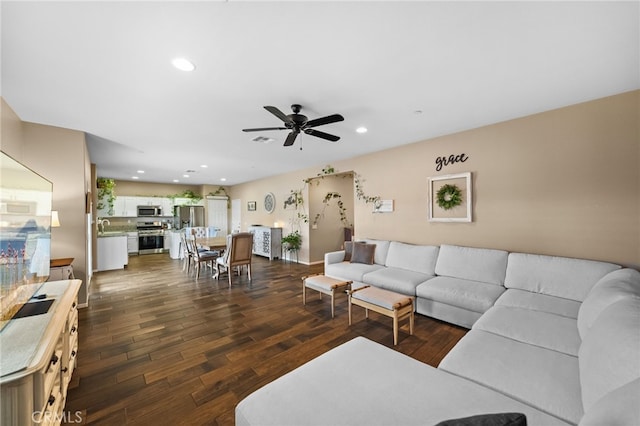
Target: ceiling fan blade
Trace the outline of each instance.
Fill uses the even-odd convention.
[[[344,121],[344,117],[339,114],[334,114],[328,116],[315,119],[308,121],[305,126],[306,128],[319,126],[336,122]]]
[[[266,131],[275,130],[286,130],[289,128],[283,127],[269,127],[267,128],[256,128],[242,129],[243,132]]]
[[[294,130],[288,135],[285,141],[284,146],[290,146],[294,144],[296,138],[299,133],[299,131],[298,130]]]
[[[313,129],[306,129],[303,131],[307,134],[314,136],[334,142],[339,141],[340,137],[323,132]]]
[[[277,117],[285,123],[292,124],[293,124],[293,122],[290,117],[289,117],[278,109],[277,107],[271,106],[264,106],[265,109]]]

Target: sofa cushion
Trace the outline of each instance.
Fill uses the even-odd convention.
[[[496,300],[496,305],[505,306],[518,307],[537,311],[546,312],[575,319],[577,318],[580,307],[580,302],[573,300],[517,289],[508,289]]]
[[[431,276],[435,276],[435,267],[439,251],[439,247],[435,246],[417,245],[409,244],[393,241],[391,241],[389,247],[385,266],[419,272]]]
[[[594,284],[608,273],[621,267],[620,266],[604,262],[553,256],[518,253],[509,253],[506,275],[504,285],[508,288],[515,288],[579,301],[583,301]]]
[[[374,256],[376,245],[374,244],[369,244],[358,242],[353,244],[352,252],[350,260],[351,263],[361,263],[371,265],[374,263]]]
[[[462,279],[442,276],[437,276],[417,286],[416,291],[416,295],[421,298],[425,298],[470,310],[476,312],[482,313],[488,310],[495,302],[498,297],[505,291],[504,287],[494,285],[483,282]]]
[[[504,281],[508,255],[507,251],[480,248],[476,248],[446,245],[441,245],[435,269],[436,274],[438,275],[484,282],[496,285],[502,285]]]
[[[352,263],[344,261],[346,262],[326,264],[324,274],[327,276],[338,279],[347,281],[362,282],[364,274],[380,269],[385,267],[376,264],[370,265],[359,263]]]
[[[577,358],[569,355],[520,342],[480,330],[470,330],[445,357],[440,364],[439,368],[469,379],[505,394],[570,423],[577,424],[583,414],[580,392],[579,367]]]
[[[640,297],[640,272],[633,269],[626,268],[611,272],[599,280],[590,291],[580,308],[578,316],[578,328],[583,339],[588,330],[596,320],[599,314],[610,305],[621,299],[629,297]]]
[[[575,319],[544,312],[504,306],[493,306],[474,324],[473,329],[486,331],[521,342],[564,353],[573,356],[577,356],[581,342],[578,332]]]
[[[598,400],[617,388],[635,379],[640,377],[640,299],[634,298],[627,298],[610,305],[600,314],[584,338],[579,352],[580,368],[580,378],[582,385],[582,398],[585,411],[589,410]]]
[[[480,414],[503,412],[520,412],[525,414],[530,424],[551,426],[568,424],[541,412],[524,403],[512,399],[485,387],[432,367],[396,351],[362,337],[358,337],[327,352],[269,383],[246,397],[235,407],[236,426],[263,425],[389,425],[418,426],[433,425],[443,420]]]
[[[629,383],[618,388],[607,394],[590,407],[580,421],[579,426],[619,426],[640,425],[640,405],[638,405],[638,397],[640,394],[640,379],[636,379]]]
[[[376,246],[374,258],[374,263],[381,265],[385,265],[388,252],[390,244],[390,241],[386,240],[381,240],[371,239],[365,238],[357,241],[362,242],[370,244],[375,244]]]
[[[416,297],[416,287],[422,283],[434,277],[433,276],[418,272],[398,268],[389,267],[379,269],[375,271],[367,273],[363,276],[363,282],[377,287]]]

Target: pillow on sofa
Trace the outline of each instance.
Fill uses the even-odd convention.
[[[350,263],[361,263],[370,265],[374,263],[374,258],[376,245],[372,244],[362,243],[357,242],[353,244],[353,248]]]
[[[526,426],[527,424],[526,416],[521,413],[497,413],[495,414],[485,414],[472,416],[463,418],[446,420],[438,423],[436,426]]]
[[[346,241],[344,244],[344,250],[345,252],[344,261],[350,261],[351,259],[353,247],[353,242],[351,241]]]
[[[624,298],[631,297],[640,297],[640,272],[633,269],[626,268],[611,272],[599,280],[591,290],[580,307],[577,319],[578,330],[582,339],[584,339],[587,333],[602,311],[612,304]]]

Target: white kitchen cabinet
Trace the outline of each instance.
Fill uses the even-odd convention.
[[[60,425],[63,418],[68,386],[75,368],[78,349],[78,305],[77,294],[82,281],[75,280],[53,281],[44,283],[38,293],[47,297],[38,303],[54,300],[46,313],[10,320],[0,334],[0,357],[3,369],[0,381],[0,426],[15,425]],[[72,413],[79,416],[82,412]],[[79,421],[83,418],[73,417]]]
[[[172,232],[168,230],[164,230],[164,233],[163,238],[164,236],[163,245],[163,249],[166,253],[167,252],[170,250],[171,244]]]
[[[110,216],[117,217],[137,217],[137,202],[136,197],[126,196],[117,196],[114,201],[113,206],[113,214]]]
[[[98,237],[97,242],[98,271],[102,271],[118,269],[123,269],[128,263],[128,237],[126,233],[119,235]]]
[[[250,226],[248,231],[254,233],[253,246],[253,254],[268,257],[271,261],[275,258],[280,258],[281,250],[282,228],[258,226]]]
[[[139,244],[138,233],[136,232],[128,232],[127,235],[127,251],[129,255],[134,254],[138,254],[139,248]]]

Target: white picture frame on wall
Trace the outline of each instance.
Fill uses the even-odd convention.
[[[470,171],[465,173],[453,174],[431,177],[428,178],[428,191],[429,201],[428,205],[429,215],[429,221],[434,222],[472,222],[472,175]],[[461,199],[460,204],[447,209],[440,206],[437,199],[438,193],[445,185],[453,186],[460,191]]]

